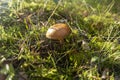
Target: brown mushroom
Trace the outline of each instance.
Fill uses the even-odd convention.
[[[62,23],[57,23],[59,24],[56,24],[50,27],[47,32],[46,35],[46,37],[50,39],[59,40],[61,44],[62,43],[63,43],[65,37],[69,35],[71,32],[71,31],[70,27],[66,24]]]

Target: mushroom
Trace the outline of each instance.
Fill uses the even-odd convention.
[[[71,32],[71,31],[70,27],[66,24],[62,23],[57,23],[59,24],[52,25],[48,30],[46,33],[46,37],[50,39],[59,40],[61,44],[62,43],[63,43],[65,37],[69,35]]]

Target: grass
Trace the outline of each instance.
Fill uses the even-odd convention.
[[[13,0],[9,4],[9,10],[5,10],[6,14],[0,14],[0,52],[0,65],[1,63],[0,70],[1,70],[0,74],[3,74],[7,80],[15,80],[19,78],[25,79],[36,80],[45,80],[43,79],[52,80],[101,80],[101,77],[105,76],[107,80],[115,80],[120,74],[119,70],[120,62],[120,47],[119,42],[120,28],[119,19],[120,17],[116,10],[120,10],[114,5],[118,2],[113,0],[108,2],[105,0],[104,2],[100,2],[96,0],[94,4],[93,1],[87,0],[80,0],[82,1],[74,0],[75,1],[68,0],[62,1],[52,0],[54,1],[48,0],[44,1],[44,0],[33,1],[23,0],[20,3],[19,0]],[[47,39],[45,36],[47,29],[53,24],[61,20],[65,20],[72,30],[72,33],[65,40],[64,44],[62,45],[57,41]]]

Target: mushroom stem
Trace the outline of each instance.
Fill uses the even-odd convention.
[[[64,39],[59,39],[61,45],[62,44],[64,43]]]

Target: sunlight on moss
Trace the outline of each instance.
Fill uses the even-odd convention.
[[[0,26],[0,40],[6,40],[7,39],[7,35],[5,31],[3,26]]]

